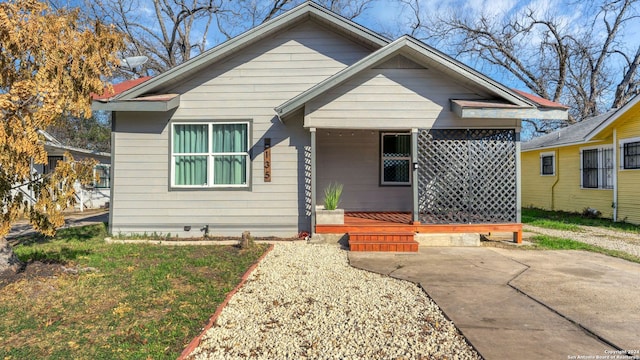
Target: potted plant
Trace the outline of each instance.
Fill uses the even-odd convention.
[[[343,184],[331,183],[324,189],[324,206],[319,206],[316,210],[316,224],[330,224],[334,225],[339,224],[344,224],[344,209],[337,209],[340,202],[340,198],[343,190]]]

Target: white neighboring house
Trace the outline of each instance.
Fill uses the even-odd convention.
[[[47,153],[47,164],[32,164],[32,171],[35,180],[40,175],[48,174],[54,170],[58,162],[63,160],[66,152],[70,153],[76,161],[89,158],[95,159],[98,163],[94,168],[94,179],[97,179],[89,186],[82,186],[77,182],[74,186],[76,193],[76,200],[75,209],[82,211],[86,209],[109,208],[109,203],[111,182],[110,178],[111,156],[109,153],[93,151],[85,149],[66,146],[50,134],[41,130],[40,132],[45,139],[44,146]],[[35,199],[32,192],[25,185],[16,189],[22,192],[26,200],[33,203]]]

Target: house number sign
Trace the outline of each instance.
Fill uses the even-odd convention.
[[[264,141],[264,182],[271,182],[271,139],[269,138],[265,138]]]

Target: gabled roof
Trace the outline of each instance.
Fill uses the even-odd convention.
[[[44,145],[48,147],[57,149],[70,151],[84,154],[98,156],[107,157],[111,158],[111,154],[109,153],[94,151],[86,149],[63,145],[59,140],[52,135],[46,131],[42,130],[38,130],[38,133],[42,135],[45,138]]]
[[[438,70],[479,87],[501,100],[491,104],[492,109],[498,107],[521,109],[534,109],[538,106],[537,102],[518,92],[514,91],[494,80],[458,61],[410,36],[405,35],[332,76],[306,91],[275,108],[276,112],[280,118],[284,118],[302,108],[305,104],[362,72],[386,61],[397,55],[402,54],[419,63]],[[462,108],[466,105],[477,109],[480,104],[464,102],[456,104]],[[561,109],[566,110],[566,106]]]
[[[582,121],[560,129],[551,133],[534,138],[522,144],[522,151],[555,147],[571,145],[583,143],[589,140],[588,136],[592,131],[611,118],[617,111],[614,109],[600,115],[589,118]]]
[[[636,95],[622,107],[617,109],[612,109],[607,112],[584,120],[553,132],[533,139],[522,144],[522,150],[525,151],[571,145],[590,142],[598,139],[608,129],[615,123],[624,118],[625,114],[636,106],[640,107],[640,95]]]
[[[633,108],[640,104],[640,94],[635,96],[619,109],[610,117],[604,121],[595,128],[586,136],[586,140],[592,140],[597,137],[601,134],[608,128],[620,119],[624,115]]]
[[[369,47],[373,50],[377,49],[387,44],[389,40],[378,34],[352,21],[342,17],[326,9],[319,5],[309,1],[294,8],[215,47],[139,85],[125,91],[111,99],[116,101],[127,100],[136,100],[141,95],[153,93],[179,82],[215,62],[225,58],[247,47],[256,42],[284,29],[288,28],[311,18],[324,24],[336,31],[358,40],[362,44]]]

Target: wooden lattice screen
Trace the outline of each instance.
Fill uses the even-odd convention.
[[[516,134],[514,130],[478,129],[464,130],[446,129],[444,130],[420,130],[418,137],[418,158],[419,162],[418,183],[420,222],[424,224],[434,223],[439,224],[474,223],[511,223],[517,221]]]

